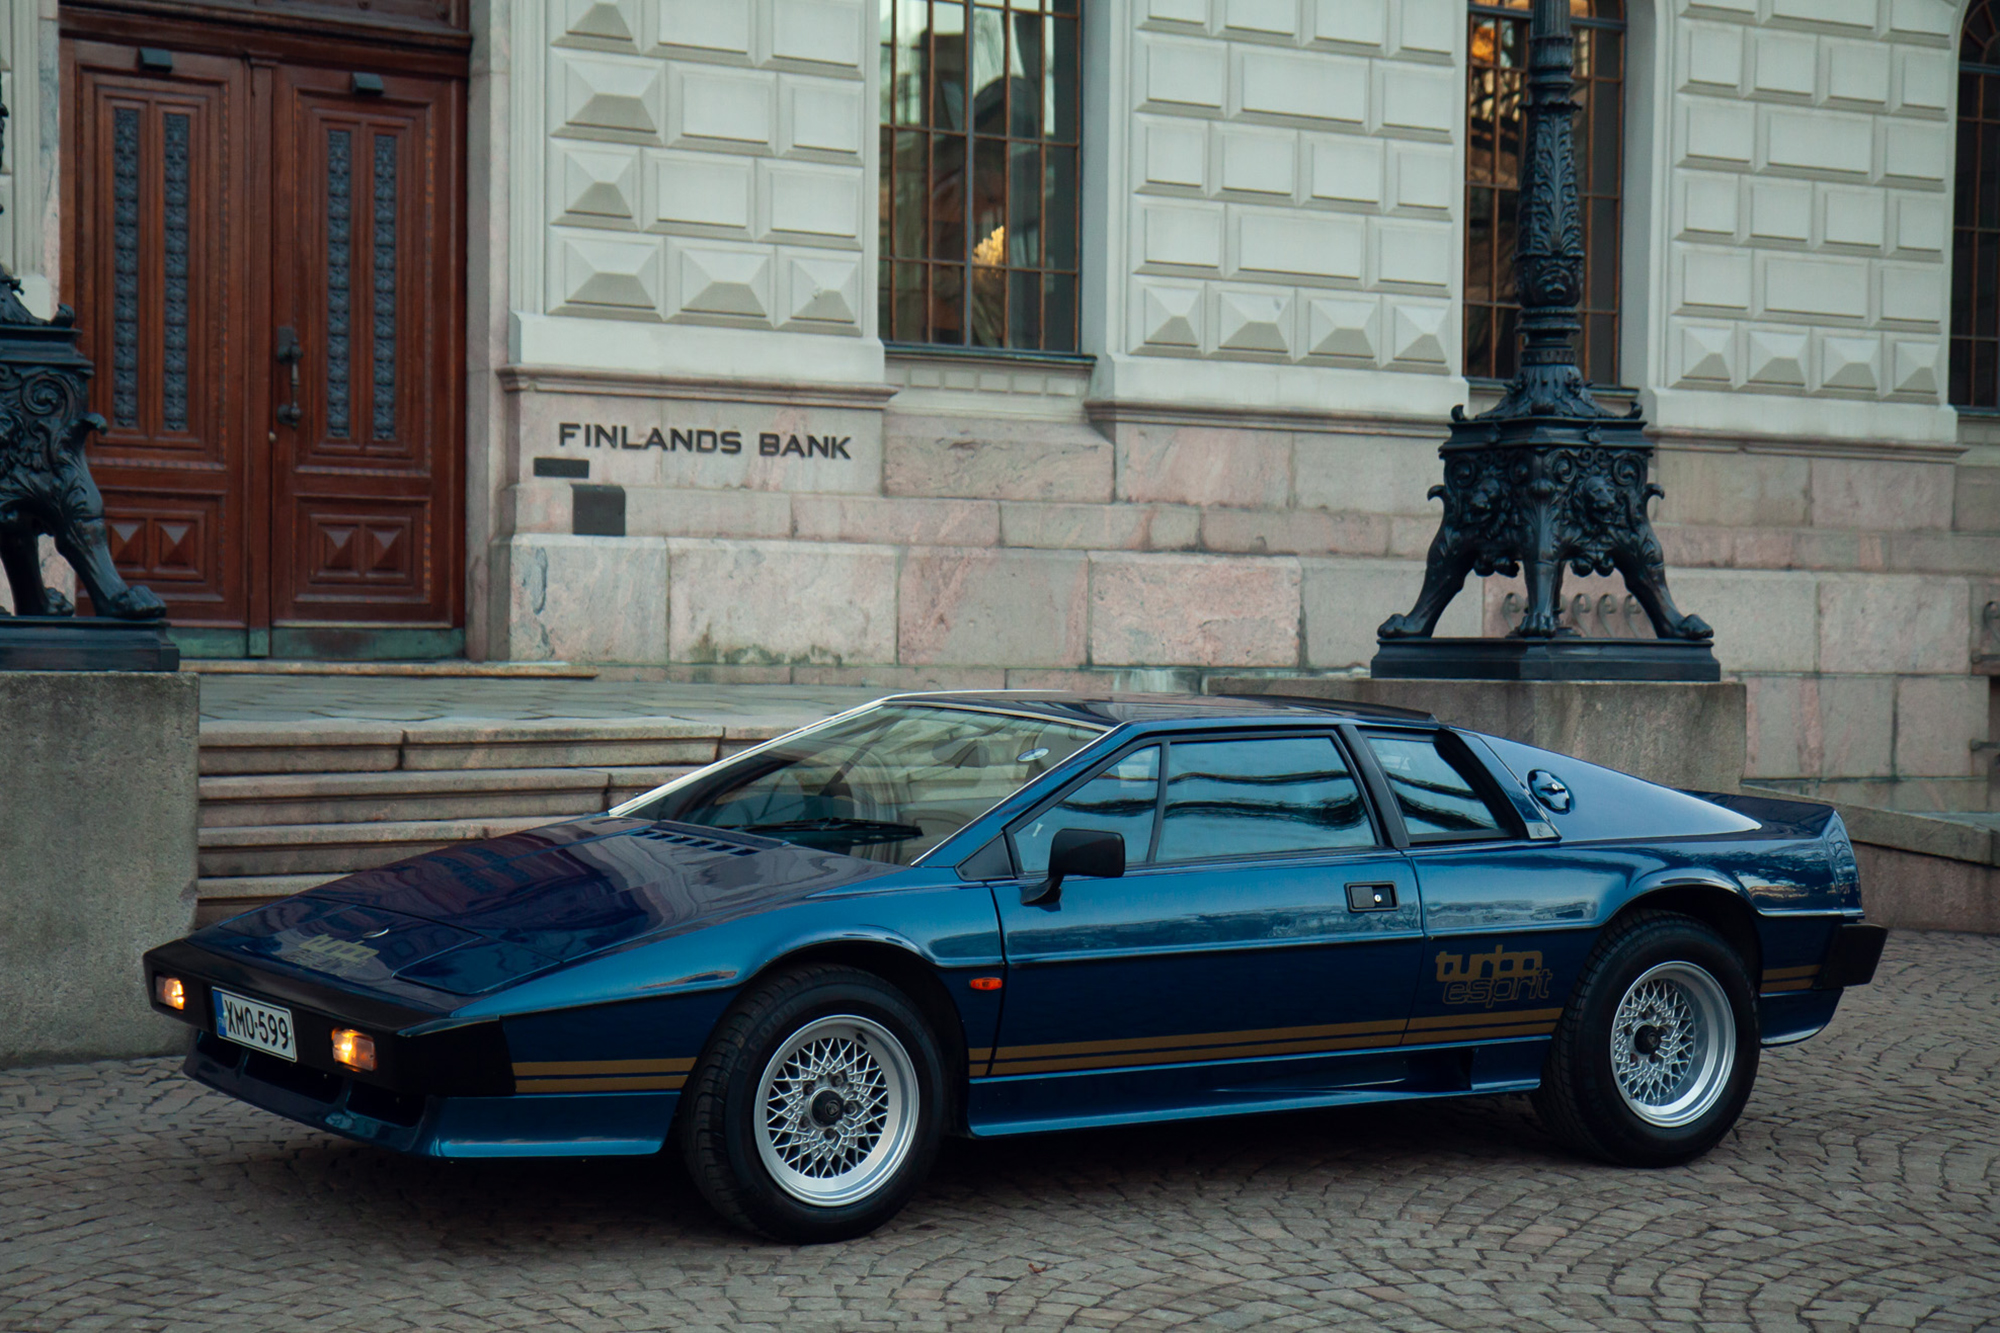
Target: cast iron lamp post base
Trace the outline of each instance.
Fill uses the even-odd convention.
[[[1444,515],[1429,551],[1424,586],[1410,612],[1390,617],[1380,628],[1373,674],[1409,678],[1718,680],[1708,624],[1678,610],[1668,592],[1663,551],[1647,515],[1648,503],[1664,493],[1647,478],[1653,451],[1637,413],[1619,417],[1596,403],[1585,383],[1573,349],[1583,274],[1583,245],[1572,137],[1572,48],[1568,0],[1534,0],[1524,161],[1515,264],[1522,305],[1521,370],[1499,405],[1474,419],[1455,408],[1449,441],[1440,449],[1445,481],[1429,493],[1444,502]],[[1586,641],[1559,622],[1564,569],[1580,574],[1620,575],[1649,618],[1657,640]],[[1444,609],[1474,575],[1524,575],[1528,604],[1519,626],[1504,640],[1439,640],[1432,637]]]

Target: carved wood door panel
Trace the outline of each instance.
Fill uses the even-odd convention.
[[[70,277],[63,294],[78,312],[81,350],[96,363],[92,405],[110,424],[88,447],[91,466],[105,498],[111,549],[121,574],[160,593],[176,621],[245,625],[252,600],[250,546],[264,542],[249,495],[266,483],[249,442],[255,405],[245,391],[249,333],[248,290],[258,242],[248,222],[249,85],[244,61],[185,55],[168,72],[141,70],[132,47],[79,42],[69,47],[73,139],[67,175]]]
[[[450,652],[462,621],[464,82],[449,76],[394,72],[394,58],[322,68],[304,42],[281,55],[206,50],[196,40],[143,50],[138,43],[171,35],[125,40],[66,39],[65,297],[76,309],[84,350],[97,364],[92,406],[112,423],[90,452],[120,573],[162,595],[185,648],[195,655]]]
[[[274,451],[273,616],[280,621],[452,624],[459,600],[459,483],[461,256],[457,86],[443,79],[388,76],[380,93],[356,94],[348,72],[285,66],[277,70],[273,321],[281,343],[296,339],[297,393],[287,365],[272,391],[297,420],[279,420]]]

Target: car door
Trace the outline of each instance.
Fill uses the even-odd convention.
[[[1594,935],[1591,925],[1602,876],[1583,859],[1554,845],[1554,830],[1537,818],[1531,826],[1496,774],[1467,740],[1444,728],[1363,728],[1352,734],[1381,785],[1383,813],[1394,823],[1390,835],[1405,843],[1422,892],[1427,940],[1405,1044],[1414,1047],[1481,1043],[1471,1078],[1476,1085],[1532,1082],[1538,1075],[1543,1049]]]
[[[1137,743],[1008,830],[1021,882],[994,886],[1008,961],[1000,1039],[987,1077],[975,1090],[975,1122],[983,1131],[1261,1104],[1343,1082],[1334,1065],[1347,1053],[1397,1045],[1407,1016],[1421,945],[1421,917],[1414,876],[1404,856],[1387,846],[1346,749],[1331,731],[1179,735]],[[1069,879],[1054,903],[1022,904],[1021,887],[1041,884],[1051,839],[1064,828],[1111,829],[1126,838],[1128,870],[1120,879]],[[1355,1068],[1355,1080],[1381,1082],[1382,1070]]]

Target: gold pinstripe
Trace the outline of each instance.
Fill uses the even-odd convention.
[[[694,1057],[672,1059],[533,1062],[515,1062],[511,1068],[517,1078],[547,1076],[626,1075],[684,1073],[692,1069]]]
[[[1560,1008],[1475,1014],[1430,1016],[1411,1020],[1383,1020],[1355,1023],[1002,1047],[995,1050],[989,1077],[1037,1073],[1106,1070],[1144,1065],[1189,1063],[1280,1055],[1329,1053],[1351,1049],[1547,1035],[1561,1014]]]
[[[686,1082],[686,1075],[662,1075],[658,1076],[625,1076],[527,1079],[517,1081],[516,1090],[521,1093],[605,1092],[632,1091],[677,1090]]]

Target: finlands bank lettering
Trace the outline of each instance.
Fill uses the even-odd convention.
[[[737,455],[744,452],[745,434],[739,430],[667,429],[653,428],[642,438],[630,427],[585,423],[559,423],[559,445],[634,450],[656,448],[668,452],[684,451],[705,454]],[[853,437],[763,433],[755,436],[756,454],[765,457],[823,458],[853,461],[848,449]]]

